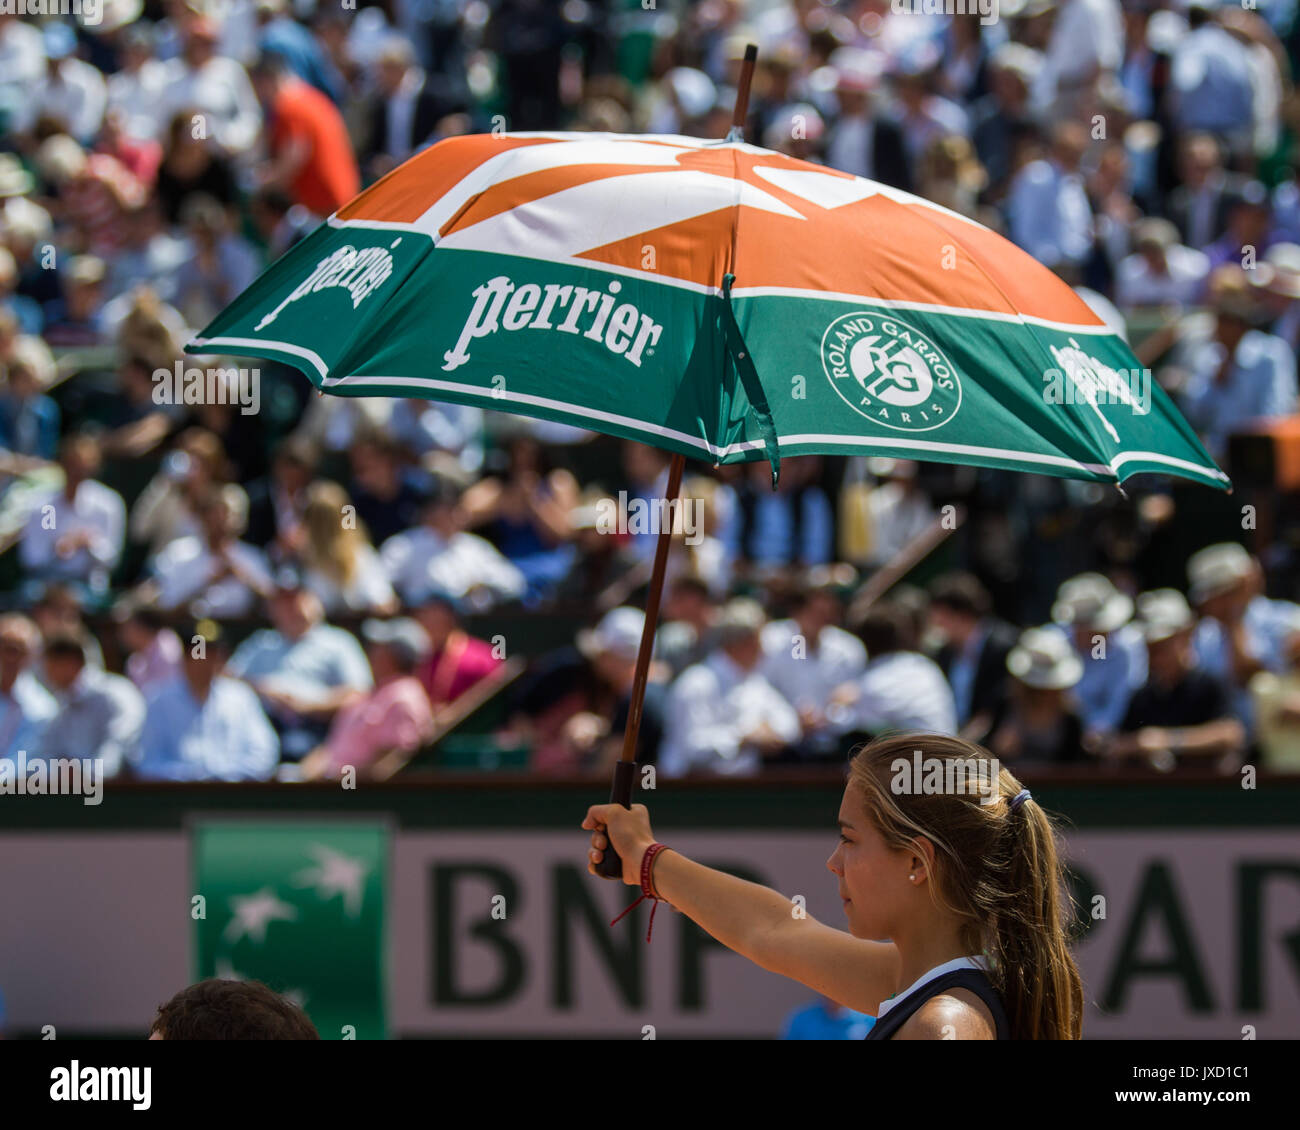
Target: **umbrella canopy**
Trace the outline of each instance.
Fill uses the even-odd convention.
[[[879,454],[1119,482],[1138,472],[1165,472],[1224,487],[1228,484],[1191,429],[1125,345],[1061,279],[1001,236],[957,213],[886,186],[733,140],[581,133],[510,134],[451,137],[420,153],[371,187],[276,262],[187,347],[187,351],[277,358],[302,369],[320,389],[341,395],[423,396],[560,421],[634,439],[716,463],[769,459],[808,453]]]

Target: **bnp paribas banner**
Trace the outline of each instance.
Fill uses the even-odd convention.
[[[383,823],[289,821],[200,822],[194,826],[195,891],[202,897],[194,914],[198,978],[217,977],[260,980],[303,1007],[324,1039],[384,1039],[387,1035],[384,928],[389,844],[388,829]]]

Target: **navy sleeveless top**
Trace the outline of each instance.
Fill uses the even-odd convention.
[[[996,1040],[1007,1040],[1011,1038],[1009,1025],[1001,999],[983,971],[971,968],[961,968],[941,975],[923,984],[890,1008],[872,1027],[864,1039],[871,1040],[889,1040],[907,1020],[929,1000],[952,988],[966,989],[978,996],[989,1008],[995,1024]]]

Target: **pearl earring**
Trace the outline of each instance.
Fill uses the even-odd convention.
[[[909,874],[909,880],[915,882],[916,878],[915,872],[911,874]]]

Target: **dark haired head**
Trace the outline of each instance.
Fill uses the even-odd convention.
[[[264,51],[253,63],[248,66],[248,74],[254,79],[265,79],[278,80],[289,73],[289,66],[288,61],[284,55],[276,51]]]
[[[168,618],[165,614],[156,609],[147,607],[139,607],[123,613],[118,618],[123,622],[134,622],[149,633],[157,633],[167,626]]]
[[[36,608],[47,608],[80,613],[82,608],[82,601],[76,589],[67,584],[59,582],[51,582],[46,586],[36,604]]]
[[[694,574],[681,574],[670,583],[670,590],[681,593],[689,593],[706,600],[711,599],[712,594],[706,581]]]
[[[273,461],[291,463],[308,470],[313,469],[319,460],[320,454],[315,445],[308,439],[291,435],[280,442],[275,448],[273,454]]]
[[[967,573],[952,573],[938,578],[930,588],[930,603],[980,620],[991,610],[991,600],[987,591],[977,578]]]
[[[71,632],[61,631],[50,635],[45,640],[43,649],[46,660],[65,658],[70,658],[84,664],[86,658],[84,644],[81,637]]]
[[[464,489],[446,477],[437,476],[432,487],[423,500],[422,505],[426,511],[455,508],[460,502]]]
[[[916,646],[911,615],[905,609],[889,601],[881,601],[872,606],[863,616],[857,625],[857,632],[871,659],[893,652],[911,650]]]
[[[285,216],[293,206],[293,201],[287,192],[277,187],[268,185],[261,188],[253,196],[251,202],[253,206],[263,208],[279,216]]]
[[[150,1036],[168,1040],[320,1040],[316,1027],[302,1010],[260,982],[224,980],[213,978],[188,986],[159,1008],[150,1030]]]

